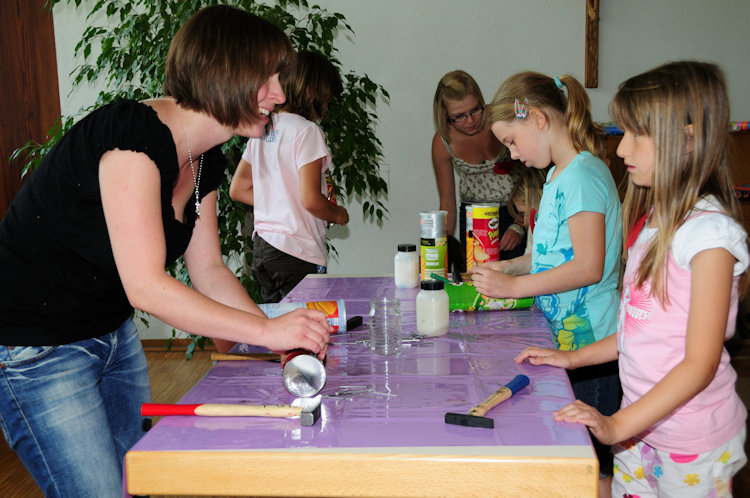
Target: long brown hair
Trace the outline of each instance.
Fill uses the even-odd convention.
[[[516,119],[515,110],[515,102],[527,99],[529,108],[537,108],[551,121],[553,112],[561,117],[567,127],[569,138],[573,146],[578,152],[587,151],[603,159],[606,157],[606,138],[601,128],[593,122],[590,110],[590,100],[583,86],[573,76],[563,75],[556,79],[567,89],[567,96],[561,87],[557,85],[555,79],[540,73],[528,71],[516,74],[505,80],[495,94],[491,103],[487,106],[490,123],[501,121],[510,122]]]
[[[164,93],[175,98],[177,102],[187,108],[207,113],[226,126],[235,127],[241,124],[252,124],[260,119],[257,98],[258,90],[272,74],[285,72],[294,61],[295,55],[289,40],[282,30],[270,22],[244,10],[226,5],[213,5],[202,9],[191,16],[179,30],[172,41],[167,56],[163,89]]]
[[[728,164],[729,107],[725,79],[722,70],[714,64],[691,61],[680,61],[666,64],[628,79],[620,85],[610,107],[611,115],[619,127],[630,132],[649,137],[654,141],[655,151],[652,187],[637,186],[630,180],[623,203],[623,224],[625,241],[634,230],[639,219],[653,210],[648,224],[657,229],[656,237],[649,247],[638,271],[637,285],[641,286],[647,279],[652,278],[652,291],[662,305],[669,303],[666,281],[667,258],[674,235],[693,209],[699,199],[713,195],[728,215],[738,218],[738,206],[732,186]]]

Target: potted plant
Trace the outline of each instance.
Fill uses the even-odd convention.
[[[89,21],[97,13],[104,13],[111,26],[88,25],[75,49],[75,55],[84,60],[73,73],[73,87],[83,83],[105,84],[103,89],[87,111],[119,98],[145,99],[160,95],[165,61],[170,42],[177,30],[187,18],[202,7],[217,2],[209,0],[98,0],[88,15]],[[361,202],[365,221],[380,221],[387,210],[382,201],[387,192],[387,182],[380,176],[381,143],[373,131],[377,118],[375,111],[377,101],[389,99],[387,91],[367,76],[351,72],[343,74],[344,92],[330,103],[327,120],[320,124],[327,136],[333,159],[332,177],[337,198],[355,198]],[[231,3],[272,21],[285,30],[296,50],[309,49],[323,53],[340,69],[334,42],[338,34],[353,35],[353,30],[342,14],[329,12],[316,5],[310,6],[306,0],[277,0],[261,3],[250,0],[238,0]],[[228,190],[230,181],[243,150],[246,139],[235,137],[222,147],[228,162],[225,180],[218,191],[218,209],[221,246],[225,258],[240,262],[252,257],[250,234],[252,230],[247,221],[248,207],[229,198]],[[24,157],[23,175],[33,171],[46,153],[73,124],[75,118],[62,116],[51,130],[46,143],[29,142],[13,152],[13,158]],[[252,298],[259,302],[260,294],[247,262],[238,266],[239,277]],[[208,339],[188,334],[190,340],[186,354],[190,358],[196,346],[202,349]],[[181,259],[168,270],[178,278],[190,284],[184,265]],[[60,3],[80,5],[82,0],[48,0],[49,9]],[[177,332],[172,330],[172,338],[177,337]],[[167,349],[173,344],[169,338]],[[140,317],[147,324],[149,319]]]

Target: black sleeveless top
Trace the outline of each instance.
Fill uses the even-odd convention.
[[[172,135],[150,107],[132,100],[120,100],[97,109],[77,123],[47,154],[38,168],[25,183],[0,223],[0,344],[7,346],[36,346],[65,344],[103,335],[116,329],[133,311],[127,299],[116,268],[103,212],[98,176],[99,161],[104,153],[115,148],[145,153],[154,161],[160,172],[162,213],[167,251],[165,267],[177,260],[187,248],[195,223],[194,202],[187,202],[182,222],[176,220],[171,200],[179,169]],[[225,159],[218,146],[205,153],[200,185],[200,198],[218,188],[224,176]]]

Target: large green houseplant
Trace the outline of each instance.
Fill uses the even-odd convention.
[[[75,49],[75,55],[84,61],[72,72],[74,88],[83,83],[95,83],[104,87],[90,107],[97,107],[121,97],[141,100],[160,95],[165,60],[170,42],[177,30],[189,16],[202,7],[219,2],[207,0],[99,0],[91,8],[86,20],[105,14],[108,26],[88,25]],[[332,177],[338,198],[356,198],[361,202],[365,221],[381,220],[386,210],[382,201],[387,193],[387,185],[380,174],[381,144],[374,132],[377,117],[375,110],[378,101],[389,99],[386,90],[367,76],[350,72],[343,75],[344,93],[331,103],[327,118],[321,125],[327,136],[333,159]],[[329,12],[316,5],[310,6],[306,0],[272,0],[261,3],[251,0],[225,2],[255,13],[277,24],[287,33],[296,49],[311,49],[326,55],[337,67],[341,67],[334,42],[339,34],[353,35],[353,31],[342,14]],[[226,179],[219,190],[218,210],[222,252],[226,258],[237,262],[252,256],[246,221],[246,206],[229,199],[228,186],[244,147],[244,139],[236,137],[223,147],[228,163]],[[75,121],[74,117],[62,116],[50,132],[48,141],[42,144],[30,142],[14,152],[14,158],[24,156],[23,174],[30,172],[38,165],[44,155]],[[259,299],[258,287],[244,265],[238,265],[242,283],[255,300]],[[188,359],[196,346],[203,348],[207,338],[189,335]],[[187,283],[188,279],[183,263],[179,260],[169,271]],[[49,9],[60,3],[81,5],[82,0],[47,0]]]

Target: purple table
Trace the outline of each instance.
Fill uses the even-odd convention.
[[[544,316],[537,309],[451,314],[451,328],[447,336],[422,340],[407,347],[400,357],[390,359],[370,353],[365,344],[370,297],[400,297],[404,336],[415,330],[415,289],[395,289],[392,277],[352,277],[310,276],[291,292],[286,301],[303,301],[345,299],[347,316],[363,315],[365,325],[332,337],[326,369],[328,380],[323,390],[322,415],[316,426],[304,427],[295,419],[178,416],[162,418],[126,456],[127,487],[131,494],[197,494],[287,496],[460,496],[464,495],[543,496],[596,496],[598,466],[587,431],[580,425],[554,422],[551,413],[574,399],[565,371],[557,368],[515,364],[511,359],[527,345],[553,346]],[[181,403],[237,403],[268,404],[289,403],[294,399],[283,387],[279,363],[263,361],[221,361],[182,399]],[[532,384],[488,413],[495,421],[495,429],[473,428],[444,424],[445,412],[466,412],[520,372],[529,376]],[[359,395],[337,397],[336,393],[363,389],[372,390]]]

